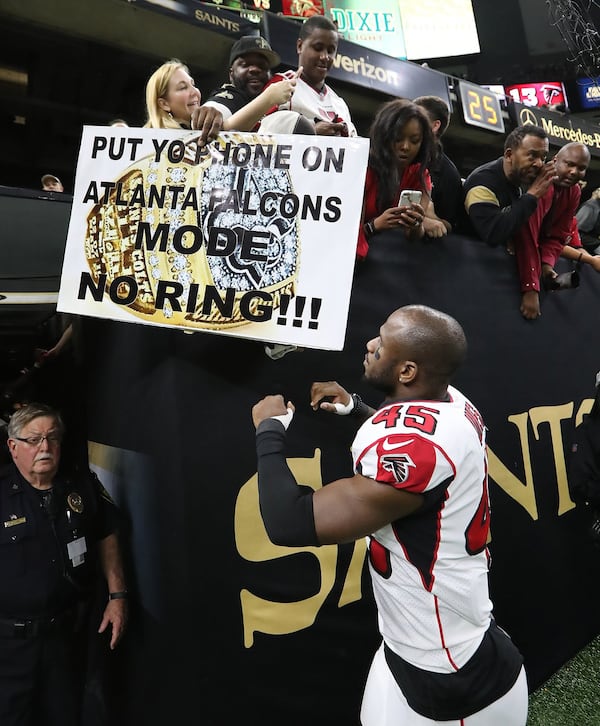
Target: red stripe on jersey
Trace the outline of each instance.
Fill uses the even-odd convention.
[[[446,646],[445,641],[439,610],[438,604],[438,600],[437,596],[434,596],[435,605],[436,617],[438,624],[439,631],[442,647],[447,657],[450,664],[456,672],[460,669],[454,662],[452,658],[449,650]]]
[[[390,551],[379,542],[373,538],[370,537],[368,549],[369,559],[375,571],[381,576],[387,580],[392,574]]]

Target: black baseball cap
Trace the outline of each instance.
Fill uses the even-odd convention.
[[[230,66],[237,58],[248,53],[257,53],[262,55],[266,58],[270,68],[273,68],[279,65],[281,60],[279,55],[272,50],[268,42],[260,36],[251,36],[243,36],[235,42],[231,48],[229,62]]]

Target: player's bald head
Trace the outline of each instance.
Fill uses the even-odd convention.
[[[434,383],[447,383],[466,358],[467,344],[465,334],[460,324],[452,317],[442,312],[423,305],[410,305],[400,308],[390,315],[386,323],[387,335],[391,339],[400,359],[410,359],[418,365],[420,371]]]
[[[581,156],[589,161],[590,159],[590,152],[588,146],[580,142],[570,142],[560,148],[556,155],[556,159],[558,160],[575,155]]]
[[[555,159],[557,177],[554,182],[555,185],[561,187],[572,187],[584,179],[590,162],[590,153],[588,148],[585,144],[578,142],[570,142],[562,147],[557,153]]]

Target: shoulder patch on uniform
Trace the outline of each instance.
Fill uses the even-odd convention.
[[[375,478],[378,482],[385,483],[416,493],[423,493],[431,481],[437,460],[435,449],[429,441],[418,436],[403,434],[390,434],[376,441],[377,471]]]

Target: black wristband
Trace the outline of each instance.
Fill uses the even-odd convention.
[[[368,418],[372,413],[369,406],[363,402],[362,398],[356,393],[352,393],[351,395],[354,405],[352,411],[350,412],[352,416],[357,416],[363,418]]]
[[[125,590],[124,591],[120,591],[114,592],[109,593],[109,600],[122,599],[128,599],[128,592],[129,591]]]
[[[373,236],[376,232],[376,231],[373,219],[364,223],[363,228],[365,235],[367,239]]]

